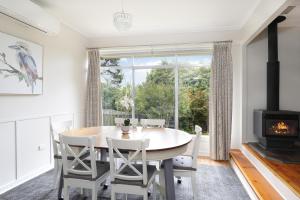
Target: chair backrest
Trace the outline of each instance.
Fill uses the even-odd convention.
[[[115,125],[119,127],[125,122],[123,121],[127,118],[115,118],[114,122],[115,120]],[[135,127],[138,125],[138,119],[135,119],[131,118],[130,121],[131,125]]]
[[[64,175],[68,175],[70,173],[80,175],[91,175],[93,179],[97,177],[96,158],[96,154],[94,149],[95,141],[96,143],[96,138],[95,136],[87,137],[80,137],[66,136],[61,134],[59,135],[60,139],[60,146],[62,155],[63,165],[63,169]],[[82,158],[83,155],[87,153],[89,151],[90,165],[85,162]],[[79,146],[83,148],[78,152],[78,148],[75,147]],[[79,168],[74,168],[77,166],[82,166]]]
[[[50,130],[52,143],[54,155],[60,155],[60,148],[59,143],[56,142],[56,140],[59,140],[59,134],[63,133],[64,132],[72,129],[73,125],[73,121],[71,120],[61,121],[55,122],[51,120],[50,126]]]
[[[196,125],[195,124],[195,128],[196,136],[194,140],[193,149],[192,155],[193,159],[193,163],[192,164],[193,168],[197,168],[197,159],[199,151],[200,143],[200,139],[202,135],[202,128],[200,126]]]
[[[147,127],[156,127],[163,128],[165,125],[165,119],[141,119],[141,123],[142,127],[146,128]]]
[[[109,147],[110,167],[110,171],[111,179],[113,182],[117,177],[117,179],[126,180],[135,180],[137,181],[142,180],[144,185],[146,185],[148,180],[147,179],[147,174],[146,153],[146,149],[149,145],[149,139],[141,140],[123,140],[117,139],[107,138],[107,142]],[[133,162],[140,157],[141,154],[142,162],[142,174],[133,164]],[[120,174],[123,169],[128,166],[134,173],[135,174],[123,175],[125,174]],[[121,158],[124,162],[119,169],[116,168],[115,163],[115,159],[117,158]],[[120,149],[124,150],[128,150],[133,152],[128,155],[128,158],[121,153]]]

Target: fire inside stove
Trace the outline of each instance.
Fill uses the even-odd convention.
[[[289,133],[289,128],[288,124],[283,121],[281,121],[276,124],[272,126],[272,129],[274,133],[279,134],[284,134],[282,135]]]

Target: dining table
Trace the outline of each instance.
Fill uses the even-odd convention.
[[[63,135],[80,137],[95,136],[96,138],[96,143],[94,148],[100,150],[100,160],[107,160],[108,155],[108,146],[106,138],[130,140],[150,139],[148,148],[146,148],[146,153],[147,161],[162,161],[164,166],[165,190],[166,200],[175,200],[175,191],[173,171],[173,158],[186,152],[188,145],[192,140],[192,136],[188,133],[184,131],[176,129],[170,128],[157,128],[131,127],[128,133],[123,134],[121,128],[117,126],[101,126],[97,127],[92,127],[76,129],[64,132]],[[61,190],[63,184],[60,184],[60,192]],[[63,181],[61,177],[61,182]]]

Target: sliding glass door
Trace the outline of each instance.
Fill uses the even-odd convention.
[[[208,105],[209,83],[211,55],[186,55],[182,56],[174,55],[175,56],[157,57],[101,58],[101,75],[102,91],[103,125],[113,125],[115,117],[131,117],[140,119],[145,118],[157,118],[166,120],[166,127],[174,128],[178,128],[192,133],[195,124],[202,126],[205,133],[207,132],[208,122]],[[124,99],[129,99],[132,103],[129,108],[123,106]]]

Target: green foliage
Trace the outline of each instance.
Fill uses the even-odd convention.
[[[137,115],[141,118],[158,118],[165,119],[167,124],[165,125],[170,126],[169,122],[174,118],[174,73],[172,69],[153,69],[147,76],[145,82],[137,87],[136,92],[136,96],[135,100],[136,110]]]
[[[183,68],[179,70],[179,78],[180,84],[179,82],[180,87],[179,92],[179,128],[190,132],[194,132],[194,127],[196,124],[201,126],[203,128],[203,132],[208,132],[208,108],[209,88],[210,68],[200,67],[202,68],[197,67],[193,68]]]
[[[108,68],[104,70],[101,72],[101,76],[109,83],[111,87],[119,87],[123,80],[124,76],[124,75],[120,69],[113,68],[113,66],[119,66],[119,58],[107,58],[105,59],[101,59],[101,66],[107,67],[112,66],[111,68]]]

